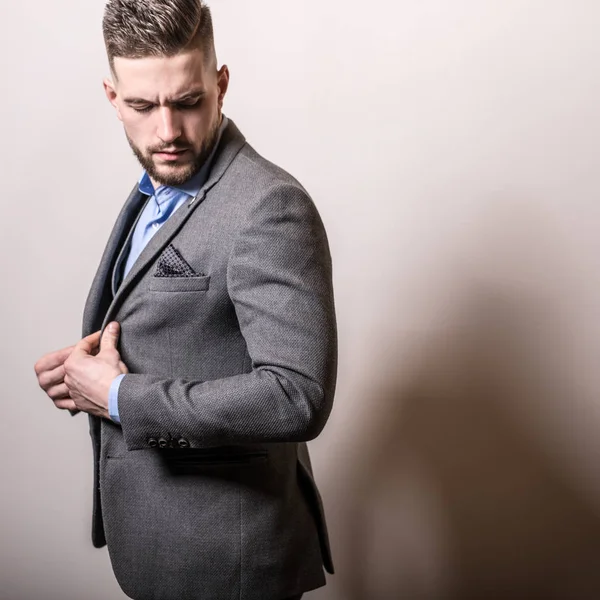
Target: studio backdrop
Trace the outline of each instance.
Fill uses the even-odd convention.
[[[337,574],[308,600],[404,600],[540,598],[590,600],[600,597],[600,309],[600,68],[600,5],[592,0],[329,0],[306,2],[212,0],[218,59],[230,67],[231,83],[224,109],[260,153],[294,174],[312,195],[327,228],[333,257],[340,354],[336,404],[325,431],[310,447],[327,514]],[[57,411],[37,386],[32,364],[43,354],[79,340],[83,304],[112,224],[140,171],[101,87],[108,70],[101,34],[103,0],[30,0],[0,4],[0,41],[2,68],[0,169],[1,181],[2,434],[0,438],[0,597],[10,600],[115,600],[124,598],[111,572],[107,552],[91,547],[92,458],[86,419]]]

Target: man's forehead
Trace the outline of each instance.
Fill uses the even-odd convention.
[[[113,67],[117,85],[122,94],[127,95],[178,96],[192,92],[206,89],[208,74],[200,49],[168,57],[155,57],[131,58],[115,57]]]

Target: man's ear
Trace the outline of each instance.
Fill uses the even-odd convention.
[[[109,78],[105,78],[103,81],[104,90],[108,100],[112,104],[116,111],[118,119],[122,121],[122,118],[119,106],[117,100],[117,93],[115,84]]]
[[[218,100],[219,110],[221,110],[223,106],[223,101],[228,89],[229,81],[230,77],[229,70],[227,65],[223,65],[217,74],[218,82],[219,93]]]

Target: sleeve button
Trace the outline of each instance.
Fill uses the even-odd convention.
[[[166,448],[168,445],[168,441],[164,438],[162,437],[158,439],[158,447],[161,448]]]
[[[184,438],[180,438],[177,442],[179,447],[182,448],[187,448],[190,446],[189,442],[185,439]]]
[[[153,448],[158,446],[158,441],[156,440],[157,439],[152,437],[147,440],[148,446],[152,447]]]

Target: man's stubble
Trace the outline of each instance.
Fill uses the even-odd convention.
[[[173,168],[167,166],[167,170],[158,171],[153,158],[153,153],[167,149],[181,149],[189,147],[177,141],[157,147],[148,148],[144,153],[138,146],[137,147],[125,131],[126,138],[134,154],[151,179],[161,185],[170,186],[182,185],[194,176],[202,167],[211,154],[218,137],[220,124],[218,119],[203,141],[201,147],[200,152],[193,157],[186,163]]]

